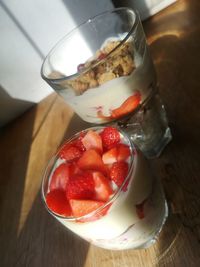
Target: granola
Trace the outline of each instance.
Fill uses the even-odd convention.
[[[67,85],[73,88],[78,96],[87,90],[91,88],[97,87],[111,80],[119,77],[128,75],[135,69],[134,58],[133,46],[132,42],[126,42],[115,50],[114,49],[121,43],[118,41],[110,41],[100,50],[97,51],[93,59],[86,62],[78,66],[78,70],[80,73],[79,77],[72,80],[67,80]],[[88,69],[89,67],[89,71],[84,72],[84,69]],[[96,65],[94,67],[90,69],[92,65]],[[112,54],[108,54],[112,52]]]

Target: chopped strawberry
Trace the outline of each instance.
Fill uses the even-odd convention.
[[[93,149],[88,149],[90,150],[86,150],[81,157],[77,162],[79,168],[83,170],[90,170],[104,172],[102,173],[107,174],[108,171],[106,165],[105,166],[100,155],[97,151]]]
[[[50,191],[46,196],[46,202],[49,209],[56,213],[60,215],[66,216],[70,216],[72,215],[71,208],[63,190],[57,189],[56,190]]]
[[[80,72],[85,66],[86,65],[82,63],[77,66],[77,71]]]
[[[68,199],[91,199],[94,197],[95,193],[94,186],[94,182],[92,174],[88,172],[83,172],[82,174],[78,174],[71,178],[68,183],[66,190],[66,195]]]
[[[69,169],[69,178],[72,177],[77,174],[81,174],[82,172],[82,171],[78,166],[75,160],[74,162],[72,162],[68,163]]]
[[[71,199],[70,202],[71,207],[74,217],[80,217],[88,214],[96,210],[100,207],[104,205],[106,203],[102,201],[90,200],[79,200]]]
[[[144,200],[140,203],[135,205],[136,209],[136,213],[137,213],[139,219],[143,219],[145,217],[144,210],[144,205],[147,200],[146,198],[145,200]]]
[[[112,118],[116,118],[115,119],[125,115],[131,112],[136,109],[139,105],[141,100],[141,95],[139,91],[138,90],[135,94],[127,98],[121,105],[121,106],[113,110],[112,111]]]
[[[113,147],[120,142],[120,134],[118,130],[116,128],[112,127],[106,127],[101,133],[101,135],[100,133],[102,139],[103,145],[106,149],[109,149]]]
[[[103,201],[107,201],[112,193],[113,193],[113,191],[111,187],[109,179],[104,176],[101,172],[93,172],[93,176],[95,187],[95,199],[98,200]]]
[[[106,164],[111,164],[115,162],[117,162],[118,152],[117,153],[117,148],[115,147],[113,148],[112,148],[103,154],[102,159],[105,165]]]
[[[125,192],[128,190],[128,187],[131,179],[129,179],[131,178],[127,179],[123,187],[122,186],[122,191]]]
[[[80,133],[79,137],[73,142],[76,147],[82,152],[84,152],[86,149],[83,144],[82,141],[83,137],[84,139],[85,134],[84,133]]]
[[[120,133],[115,127],[106,127],[100,134],[97,132],[92,130],[82,133],[75,139],[64,145],[59,152],[59,157],[67,162],[62,163],[54,170],[49,183],[49,192],[46,197],[46,201],[49,208],[53,211],[61,215],[67,216],[84,217],[77,220],[83,222],[96,220],[105,215],[110,207],[111,204],[107,205],[91,216],[83,216],[94,211],[106,203],[110,198],[114,192],[112,185],[112,180],[119,187],[121,186],[128,173],[128,165],[127,160],[130,155],[130,150],[127,145],[120,143],[121,138]],[[128,183],[121,189],[125,191],[127,190]]]
[[[115,147],[117,148],[117,161],[125,161],[130,155],[130,150],[128,146],[124,144],[119,144]]]
[[[82,153],[78,147],[72,144],[65,144],[61,149],[59,152],[59,157],[62,159],[66,159],[64,160],[71,161],[77,159],[82,155]]]
[[[105,53],[101,52],[98,57],[98,60],[102,60],[102,59],[106,58],[107,55]]]
[[[114,147],[107,151],[103,154],[102,159],[105,165],[106,164],[113,164],[114,162],[121,161],[125,161],[130,155],[130,150],[128,146],[120,143],[121,144],[118,144]]]
[[[49,187],[51,191],[55,189],[61,189],[65,190],[69,179],[70,173],[73,170],[70,170],[70,165],[66,163],[63,163],[57,167],[53,173],[52,177],[51,178]]]
[[[103,148],[102,145],[102,141],[100,135],[96,132],[92,130],[89,130],[86,134],[82,139],[82,142],[84,146],[87,149],[85,150],[93,149],[97,150],[100,153],[102,153]]]
[[[124,181],[128,173],[128,163],[123,161],[121,162],[117,162],[113,163],[113,164],[110,171],[110,177],[115,183],[118,187],[120,187]]]

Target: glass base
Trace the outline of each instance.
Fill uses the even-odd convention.
[[[169,128],[166,114],[165,109],[159,94],[155,94],[148,99],[134,115],[134,113],[126,120],[118,121],[118,125],[128,134],[130,138],[133,142],[144,155],[148,158],[153,158],[158,157],[166,146],[172,139],[170,128]]]
[[[165,132],[161,139],[156,142],[158,143],[150,148],[152,149],[144,150],[146,149],[142,149],[143,154],[148,158],[152,158],[159,157],[168,143],[172,140],[172,136],[170,128],[168,127]]]

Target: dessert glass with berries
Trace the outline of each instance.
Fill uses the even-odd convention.
[[[149,158],[159,156],[164,148],[172,138],[166,117],[164,106],[158,92],[156,73],[146,42],[141,22],[137,12],[128,8],[118,8],[101,14],[90,19],[73,30],[57,43],[47,56],[43,63],[41,70],[42,77],[57,93],[61,95],[79,116],[85,121],[94,124],[103,124],[112,122],[126,130],[130,137],[143,153]]]
[[[42,184],[42,197],[48,212],[69,229],[94,245],[108,249],[120,250],[127,249],[146,248],[155,242],[167,217],[168,209],[162,187],[159,181],[151,172],[146,160],[133,144],[127,135],[118,128],[109,126],[107,127],[95,127],[87,129],[78,133],[64,143],[55,155],[50,161],[45,172]]]

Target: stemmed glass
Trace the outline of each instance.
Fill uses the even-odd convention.
[[[42,78],[60,95],[61,95],[72,108],[84,121],[94,124],[116,124],[122,128],[128,134],[130,138],[146,157],[150,158],[159,156],[164,148],[172,138],[163,103],[158,93],[157,79],[155,69],[146,42],[145,36],[139,16],[137,12],[128,8],[116,8],[116,9],[102,13],[90,19],[73,30],[57,43],[44,60],[41,70]]]

